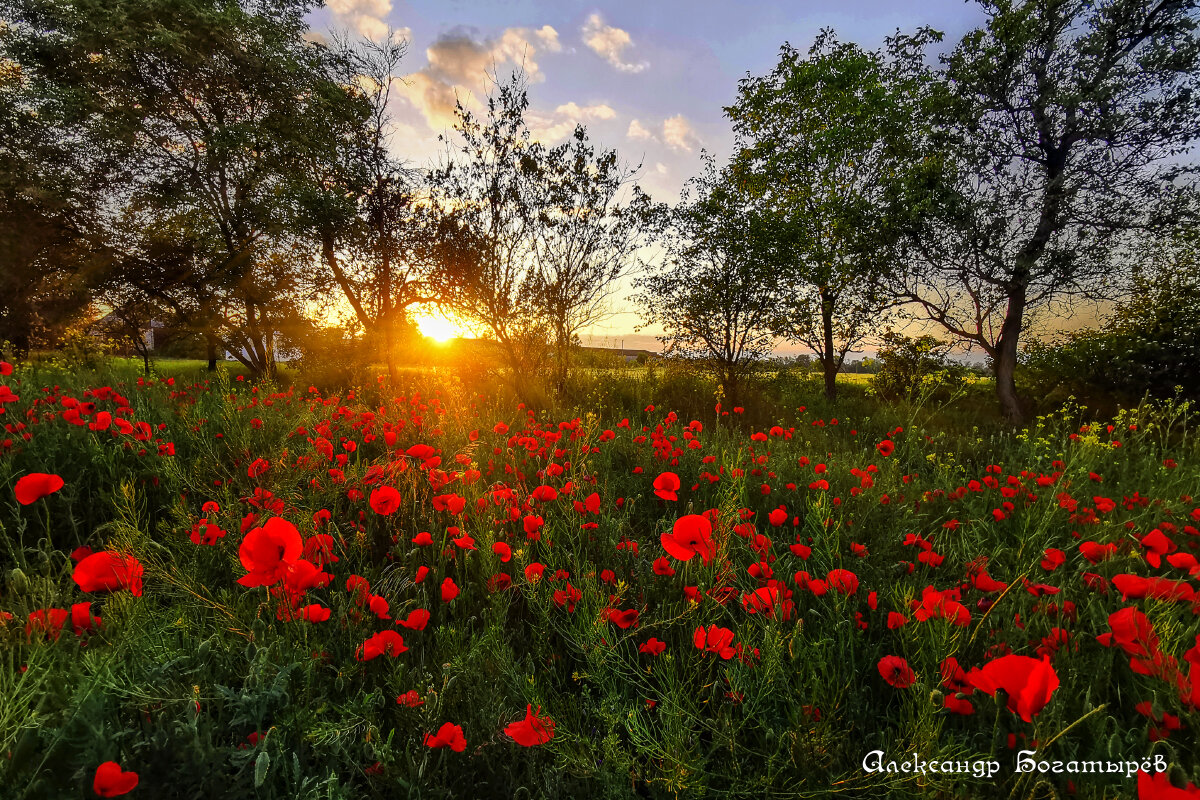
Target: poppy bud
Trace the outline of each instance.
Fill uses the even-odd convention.
[[[18,595],[25,594],[28,590],[28,579],[24,572],[18,568],[13,568],[9,574],[8,583],[9,588],[12,593]]]
[[[938,708],[942,707],[944,703],[944,697],[943,692],[938,689],[933,689],[930,694],[930,701]]]

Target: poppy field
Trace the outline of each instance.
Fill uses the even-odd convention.
[[[907,406],[854,406],[849,414],[797,405],[773,420],[754,408],[712,406],[699,420],[641,397],[637,408],[535,410],[428,375],[402,391],[380,384],[333,396],[311,387],[252,384],[222,373],[150,378],[0,364],[0,798],[387,797],[997,797],[1200,798],[1200,597],[1200,472],[1192,413],[1184,403],[1140,407],[1100,420],[1073,406],[1014,432],[952,427]]]

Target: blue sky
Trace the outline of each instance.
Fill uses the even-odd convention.
[[[929,25],[945,33],[944,50],[984,20],[978,5],[960,0],[927,0],[919,4],[861,0],[744,3],[664,0],[591,4],[559,0],[326,0],[326,6],[311,14],[315,32],[339,29],[380,39],[389,29],[409,40],[403,80],[392,110],[396,126],[392,149],[418,166],[428,166],[444,152],[436,137],[452,123],[455,97],[474,103],[486,96],[491,69],[504,74],[522,61],[531,79],[529,120],[536,136],[550,144],[561,140],[581,121],[595,142],[617,150],[627,163],[643,165],[637,181],[657,200],[675,202],[685,181],[697,172],[702,147],[723,158],[731,152],[732,134],[721,108],[734,100],[739,78],[769,72],[784,41],[806,50],[821,27],[833,27],[841,39],[875,49],[893,32]],[[619,336],[642,346],[644,337],[629,338],[637,318],[625,308],[598,335]]]

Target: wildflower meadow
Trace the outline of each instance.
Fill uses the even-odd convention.
[[[1200,703],[1199,496],[1194,413],[1185,402],[1138,406],[1103,420],[1070,406],[1015,432],[953,426],[911,406],[861,403],[850,417],[794,405],[769,421],[759,409],[711,407],[696,419],[640,397],[637,408],[532,410],[431,374],[396,392],[386,382],[339,394],[244,381],[224,371],[171,376],[4,365],[0,453],[0,797],[117,797],[946,797],[1186,798],[1198,795]]]

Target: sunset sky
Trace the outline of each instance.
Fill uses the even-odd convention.
[[[626,162],[643,165],[637,181],[657,200],[675,202],[685,181],[698,172],[702,147],[723,159],[729,154],[733,136],[721,108],[734,100],[738,80],[748,73],[760,75],[772,69],[784,41],[806,50],[821,27],[832,27],[842,39],[875,49],[893,32],[929,25],[946,33],[945,49],[984,19],[977,5],[956,0],[928,0],[918,6],[877,0],[745,3],[666,0],[588,4],[558,0],[416,0],[330,0],[310,18],[314,31],[344,30],[380,39],[390,31],[410,41],[404,65],[405,81],[392,112],[397,125],[392,148],[418,166],[429,166],[445,153],[436,136],[451,127],[456,96],[473,105],[487,94],[491,71],[505,75],[522,62],[531,80],[529,121],[534,134],[547,143],[558,143],[581,121],[598,144],[617,149]],[[617,298],[612,319],[592,332],[597,344],[656,348],[651,329],[635,335],[638,318],[627,302]]]

